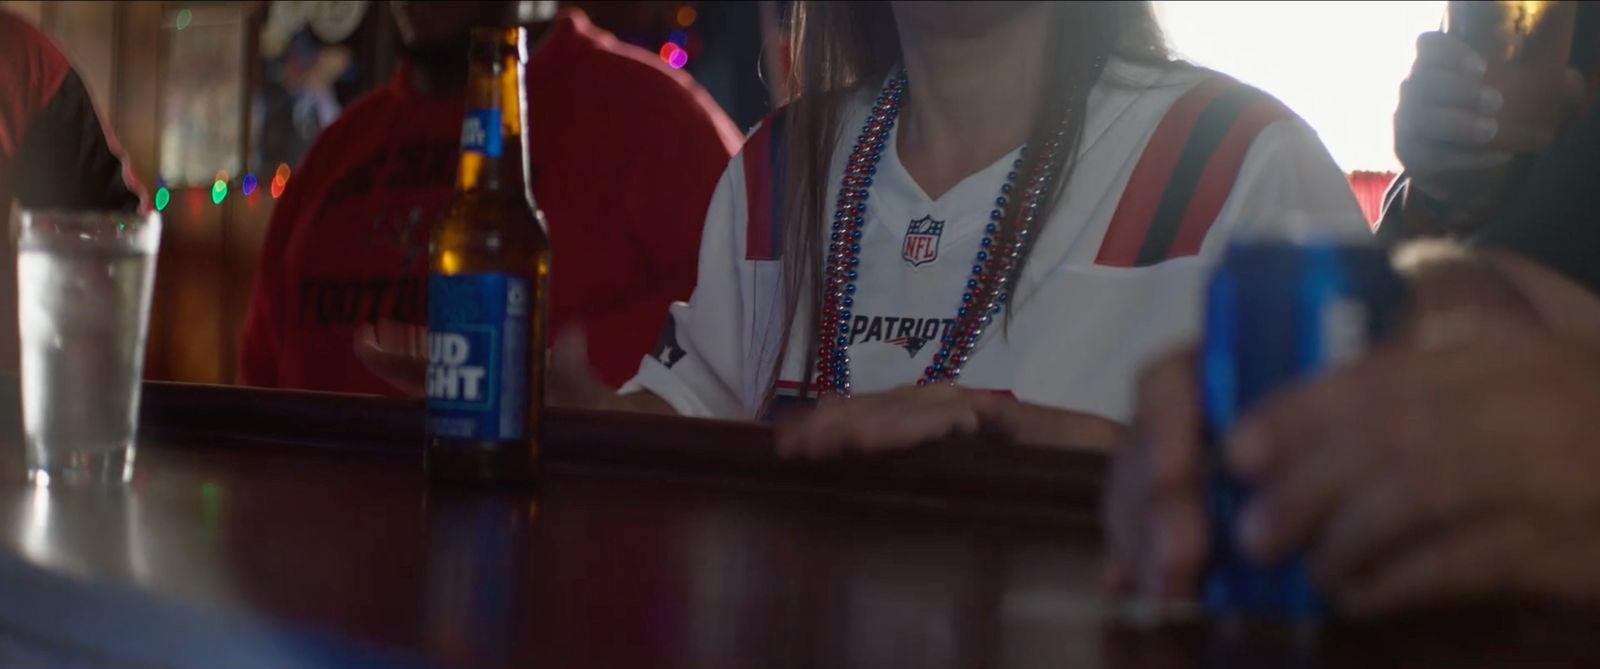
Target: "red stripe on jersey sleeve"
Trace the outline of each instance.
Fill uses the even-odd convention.
[[[1096,264],[1125,267],[1133,266],[1177,162],[1200,115],[1214,99],[1233,82],[1229,79],[1214,75],[1181,96],[1165,114],[1152,135],[1125,187],[1104,238],[1096,260]]]
[[[1236,119],[1208,161],[1199,178],[1167,257],[1174,258],[1198,254],[1206,236],[1231,192],[1246,154],[1258,135],[1270,124],[1292,117],[1292,113],[1277,100],[1264,96],[1258,100],[1249,103]]]

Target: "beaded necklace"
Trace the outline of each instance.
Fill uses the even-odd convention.
[[[830,231],[818,341],[816,386],[822,394],[851,395],[849,344],[851,337],[850,327],[869,190],[884,148],[897,119],[907,82],[903,69],[886,83],[866,118],[850,154],[840,186]],[[1018,158],[999,189],[957,310],[956,325],[942,336],[941,345],[916,385],[955,383],[980,336],[1009,298],[1018,266],[1037,215],[1040,196],[1049,191],[1055,178],[1058,153],[1070,114],[1063,114],[1059,127],[1044,143],[1045,156],[1024,180],[1016,226],[1011,235],[1002,239],[1000,225],[1023,160]],[[1025,144],[1020,151],[1025,156],[1028,148]]]

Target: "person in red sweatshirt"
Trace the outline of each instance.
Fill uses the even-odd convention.
[[[259,386],[399,395],[407,391],[369,368],[356,353],[359,341],[375,332],[411,331],[426,323],[426,274],[428,233],[450,200],[464,108],[467,44],[473,26],[509,24],[518,5],[543,8],[555,3],[392,2],[403,49],[402,64],[389,84],[355,102],[320,135],[301,162],[272,215],[240,349],[239,382]],[[576,9],[567,9],[529,31],[534,50],[526,67],[530,177],[535,197],[547,220],[552,246],[550,329],[555,335],[582,328],[591,361],[606,382],[617,385],[629,378],[656,341],[671,301],[687,298],[695,286],[700,231],[712,190],[742,137],[716,103],[685,74],[670,69],[653,54],[619,42]]]
[[[0,10],[0,231],[10,231],[9,217],[13,201],[27,209],[86,209],[134,211],[143,205],[145,192],[120,154],[114,134],[98,118],[85,85],[65,55],[45,35],[17,15]],[[0,234],[0,370],[18,370],[17,320],[13,236]]]

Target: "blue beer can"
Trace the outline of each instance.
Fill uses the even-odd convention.
[[[1303,558],[1295,556],[1276,564],[1259,564],[1246,557],[1238,548],[1235,519],[1251,498],[1251,484],[1228,475],[1223,458],[1224,442],[1239,418],[1280,387],[1357,356],[1397,326],[1405,286],[1393,270],[1387,251],[1374,245],[1341,244],[1331,241],[1244,241],[1231,244],[1207,288],[1204,330],[1199,363],[1209,469],[1207,487],[1212,553],[1203,578],[1201,598],[1212,615],[1310,619],[1321,615],[1324,605],[1312,586]]]

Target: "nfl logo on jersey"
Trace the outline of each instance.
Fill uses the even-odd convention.
[[[944,225],[943,221],[933,220],[930,215],[910,222],[903,242],[902,253],[903,259],[915,267],[937,260],[939,243]]]

